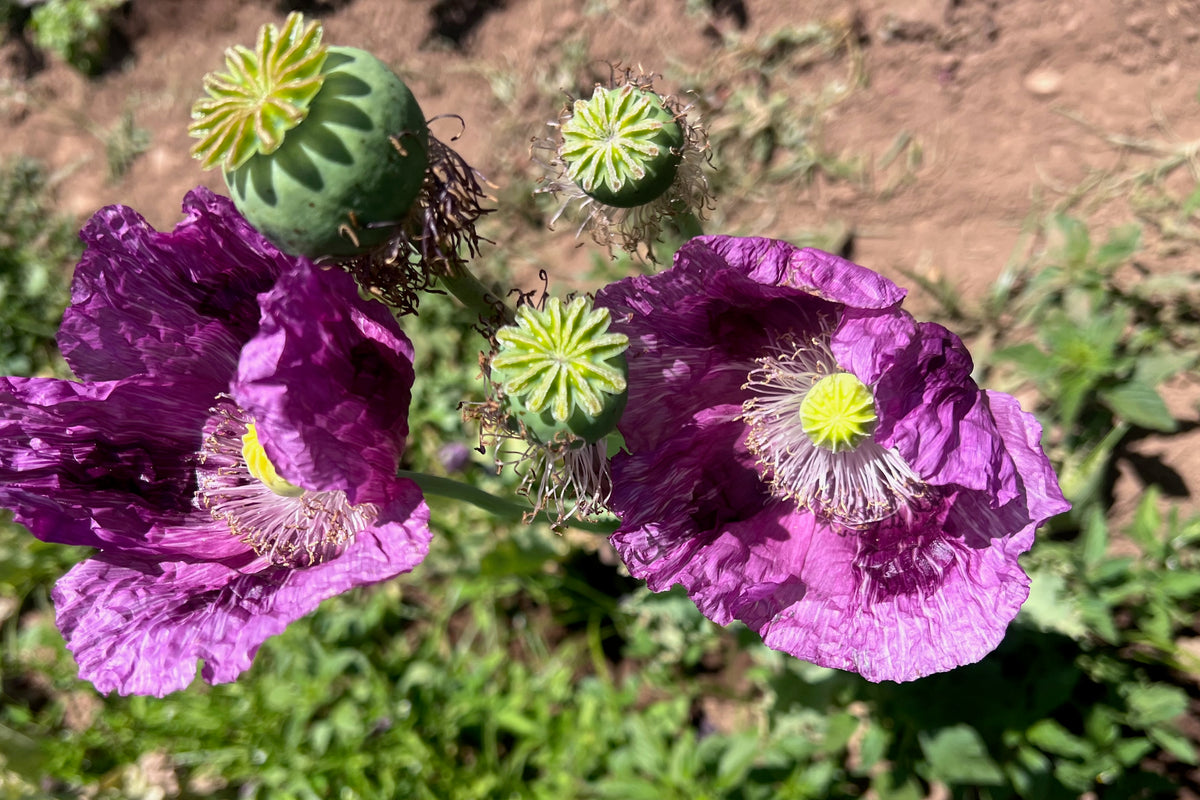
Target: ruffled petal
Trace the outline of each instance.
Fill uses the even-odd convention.
[[[784,241],[753,237],[702,236],[691,240],[683,248],[706,246],[719,255],[724,262],[760,285],[788,287],[827,301],[861,309],[881,309],[897,306],[906,295],[906,291],[878,273],[830,253],[811,248],[798,248]],[[694,258],[694,251],[690,250],[683,257]]]
[[[1029,580],[1017,562],[1017,556],[1030,545],[1035,524],[1021,525],[1020,509],[1010,506],[998,512],[974,496],[973,500],[868,532],[838,534],[823,528],[808,515],[795,515],[785,520],[796,542],[809,542],[805,552],[788,554],[804,586],[804,595],[788,604],[788,598],[773,598],[775,607],[785,606],[756,628],[770,647],[828,667],[851,670],[872,681],[905,681],[975,662],[994,649],[1028,594]],[[764,547],[754,563],[767,563],[779,555]]]
[[[787,331],[803,337],[819,333],[824,319],[836,313],[838,307],[807,292],[757,281],[747,270],[759,264],[729,264],[719,252],[705,245],[713,237],[697,237],[680,247],[671,270],[651,276],[634,276],[607,286],[597,293],[596,306],[609,308],[614,320],[612,328],[639,342],[639,348],[654,352],[665,347],[714,347],[728,359],[752,360],[767,339]],[[765,244],[782,244],[757,239]]]
[[[13,509],[16,519],[45,541],[121,550],[142,556],[170,554],[216,560],[242,557],[248,551],[206,513],[192,506],[196,488],[194,456],[200,445],[200,428],[207,412],[203,399],[163,383],[143,379],[85,384],[53,379],[0,378],[0,505]]]
[[[80,665],[80,674],[103,691],[162,695],[191,683],[198,659],[209,682],[229,681],[248,668],[259,644],[329,596],[409,570],[423,559],[429,546],[428,513],[415,483],[396,479],[413,376],[411,346],[384,307],[359,299],[353,280],[339,271],[320,275],[308,261],[283,256],[246,223],[228,200],[198,188],[183,203],[187,218],[171,233],[158,233],[129,208],[114,206],[97,213],[82,232],[87,246],[60,333],[60,347],[83,383],[45,379],[0,378],[0,502],[42,539],[99,549],[60,581],[54,593],[59,623]],[[272,521],[257,505],[239,441],[247,412],[259,419],[265,448],[287,479],[318,491],[345,490],[319,509],[353,509],[352,529],[330,517],[313,535],[336,534],[320,564],[290,568],[254,549],[298,529],[261,530]],[[237,485],[251,492],[219,494]],[[235,408],[230,392],[247,407]]]
[[[138,213],[124,206],[109,206],[96,213],[80,233],[87,247],[73,279],[71,304],[66,311],[59,334],[60,349],[77,376],[85,380],[115,380],[141,373],[174,377],[186,375],[209,386],[209,395],[226,390],[241,344],[253,335],[259,322],[256,295],[269,289],[279,275],[292,268],[297,261],[280,253],[240,217],[229,200],[201,187],[188,194],[183,205],[185,219],[170,233],[157,232]]]
[[[618,455],[613,460],[613,492],[610,503],[623,522],[611,540],[634,576],[645,580],[653,591],[663,591],[675,583],[698,586],[698,574],[713,567],[706,548],[730,521],[756,518],[772,501],[759,478],[752,456],[744,447],[745,426],[736,419],[741,406],[724,406],[704,411],[686,425],[675,429],[676,436],[665,438],[659,448]]]
[[[1018,496],[1017,471],[990,409],[988,398],[970,378],[974,363],[958,336],[934,323],[914,323],[904,311],[893,315],[846,313],[830,345],[840,365],[873,386],[879,421],[873,437],[882,446],[896,448],[908,464],[931,485],[955,485],[989,493],[1000,506]]]
[[[1018,401],[1012,395],[990,390],[985,392],[988,407],[998,430],[1003,438],[1008,455],[1012,458],[1021,482],[1023,502],[1026,506],[1029,518],[1039,524],[1058,514],[1067,512],[1071,507],[1064,497],[1054,470],[1041,445],[1042,427],[1033,415],[1022,410]]]
[[[741,386],[745,379],[745,372],[726,369],[727,360],[717,349],[668,347],[651,356],[641,350],[627,357],[629,400],[618,427],[630,447],[640,450],[656,448],[663,440],[676,438],[680,425],[686,425],[695,414],[713,406],[733,404],[740,408],[743,397]],[[704,386],[704,393],[692,391],[693,386]]]
[[[239,405],[255,419],[260,440],[276,469],[289,481],[312,491],[345,490],[352,503],[375,502],[397,469],[408,432],[407,419],[413,379],[412,346],[384,305],[361,299],[351,276],[339,271],[323,271],[304,265],[282,277],[275,287],[260,298],[263,316],[260,332],[243,347],[233,394]]]
[[[429,551],[428,511],[415,484],[397,480],[374,528],[361,532],[353,544],[337,559],[303,570],[275,569],[248,575],[218,564],[133,559],[122,553],[103,553],[76,566],[58,582],[53,593],[59,626],[78,663],[80,678],[92,682],[99,691],[160,696],[185,688],[194,680],[197,661],[203,659],[202,677],[211,684],[232,681],[249,668],[259,647],[267,638],[283,631],[290,622],[311,612],[323,600],[355,587],[385,580],[412,569]]]

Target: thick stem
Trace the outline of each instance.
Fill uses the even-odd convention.
[[[425,494],[465,502],[483,510],[502,520],[510,522],[522,522],[529,509],[524,505],[495,496],[476,487],[443,477],[402,470],[398,476],[414,481]],[[616,531],[616,522],[593,522],[567,518],[561,523],[566,526],[607,535]],[[535,518],[554,525],[557,519],[543,511]]]
[[[704,234],[699,218],[693,212],[683,212],[674,214],[669,217],[684,241]]]
[[[515,313],[503,300],[481,283],[462,260],[451,258],[444,261],[445,271],[438,276],[439,284],[448,291],[469,309],[479,314],[481,320],[494,321],[498,325],[507,325],[515,322]]]

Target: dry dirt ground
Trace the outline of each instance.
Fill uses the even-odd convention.
[[[711,109],[738,109],[738,118],[707,120],[731,141],[762,129],[776,144],[758,164],[717,164],[740,191],[719,198],[711,230],[788,238],[812,229],[851,232],[855,260],[895,276],[902,270],[948,279],[968,296],[979,296],[1026,243],[1021,228],[1037,210],[1070,198],[1073,189],[1089,179],[1152,166],[1163,153],[1140,153],[1120,140],[1154,140],[1169,148],[1200,139],[1200,0],[813,0],[801,4],[762,0],[437,0],[131,0],[121,23],[130,43],[127,58],[100,78],[90,81],[54,60],[34,71],[15,42],[6,43],[0,85],[1,155],[21,153],[41,159],[60,175],[60,206],[81,218],[106,203],[129,203],[160,228],[174,224],[183,193],[200,182],[222,190],[221,181],[188,157],[187,116],[205,72],[220,67],[226,45],[252,42],[257,27],[296,7],[325,20],[327,41],[367,48],[389,63],[409,82],[428,116],[460,114],[467,126],[455,147],[496,184],[500,208],[487,231],[514,270],[546,266],[554,275],[585,272],[591,255],[575,247],[570,225],[551,233],[529,224],[541,208],[524,200],[537,175],[527,150],[567,94],[583,94],[617,62],[661,74],[659,86]],[[786,121],[809,109],[821,123],[807,132],[820,155],[853,167],[853,180],[835,179],[816,169],[808,181],[773,182],[757,178],[794,169],[800,154],[788,149]],[[125,114],[150,134],[150,146],[118,180],[109,177],[104,144]],[[1200,488],[1199,440],[1177,437],[1145,444],[1195,487]],[[784,53],[779,32],[811,30],[817,22],[834,40],[813,58]],[[1148,249],[1144,264],[1151,270],[1194,269],[1196,248],[1162,246]],[[1102,201],[1076,210],[1102,225],[1130,220],[1118,183]],[[1194,417],[1194,387],[1184,385],[1172,401]],[[1184,167],[1165,177],[1188,192],[1195,182]],[[458,133],[458,122],[445,118],[433,128],[443,140]]]

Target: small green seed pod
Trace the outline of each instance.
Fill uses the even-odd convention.
[[[619,208],[630,208],[648,203],[665,193],[675,179],[686,141],[684,129],[655,93],[628,83],[615,88],[597,87],[590,101],[575,100],[572,116],[561,127],[563,141],[559,155],[567,165],[567,174],[586,194],[607,205]]]
[[[530,410],[526,397],[518,395],[505,395],[505,407],[509,414],[509,425],[515,432],[522,427],[538,444],[549,444],[562,441],[562,434],[578,438],[578,445],[597,442],[616,428],[627,403],[627,392],[623,391],[618,394],[604,396],[605,402],[597,415],[591,415],[581,406],[575,406],[566,420],[556,420],[550,407],[538,412]],[[623,354],[609,360],[608,364],[623,375],[627,375],[627,363]]]
[[[491,381],[500,385],[512,425],[521,425],[540,444],[561,441],[563,434],[591,443],[599,440],[615,428],[627,402],[627,364],[623,354],[629,343],[626,335],[607,332],[610,321],[608,309],[593,309],[588,298],[578,297],[565,308],[557,298],[551,298],[542,312],[525,305],[519,309],[516,324],[502,328],[495,334],[500,346],[491,363]]]
[[[387,66],[363,49],[321,46],[319,25],[303,27],[301,16],[293,13],[280,33],[271,25],[263,26],[257,51],[233,47],[227,54],[228,73],[206,78],[209,97],[195,104],[190,132],[202,140],[193,151],[209,166],[220,164],[236,207],[255,226],[285,252],[311,257],[355,255],[387,241],[391,226],[400,221],[419,195],[428,165],[429,134],[423,113],[408,87]]]
[[[709,164],[707,135],[687,106],[674,97],[656,92],[650,76],[615,69],[610,86],[597,86],[590,100],[574,100],[549,125],[554,135],[532,140],[531,157],[546,171],[534,194],[550,193],[560,202],[548,221],[551,228],[565,215],[579,218],[578,232],[589,231],[593,240],[611,254],[617,245],[636,258],[653,260],[662,233],[670,227],[687,236],[694,235],[713,200],[704,168]]]

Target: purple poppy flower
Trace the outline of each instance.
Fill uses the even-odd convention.
[[[623,521],[612,541],[631,571],[657,591],[682,583],[703,613],[721,625],[737,618],[762,635],[766,645],[825,666],[857,671],[870,680],[908,680],[976,661],[995,647],[1028,594],[1028,580],[1016,559],[1031,546],[1037,525],[1068,508],[1039,442],[1041,427],[1007,394],[980,390],[970,377],[972,362],[960,340],[938,324],[918,323],[899,307],[905,292],[882,276],[830,254],[764,239],[696,237],[681,248],[670,271],[627,279],[602,289],[596,303],[613,312],[613,329],[629,335],[629,404],[619,427],[629,451],[613,460],[612,506]]]
[[[82,230],[87,249],[77,269],[59,338],[60,348],[81,382],[39,378],[0,378],[0,501],[41,540],[98,548],[60,580],[53,593],[58,623],[85,679],[104,692],[162,695],[188,686],[201,659],[205,681],[229,682],[249,667],[260,643],[334,594],[410,571],[429,549],[428,510],[415,483],[395,477],[406,435],[412,375],[412,346],[384,306],[360,299],[352,278],[281,254],[242,219],[227,199],[197,188],[184,201],[185,220],[171,233],[156,232],[135,212],[119,205],[100,210]]]

